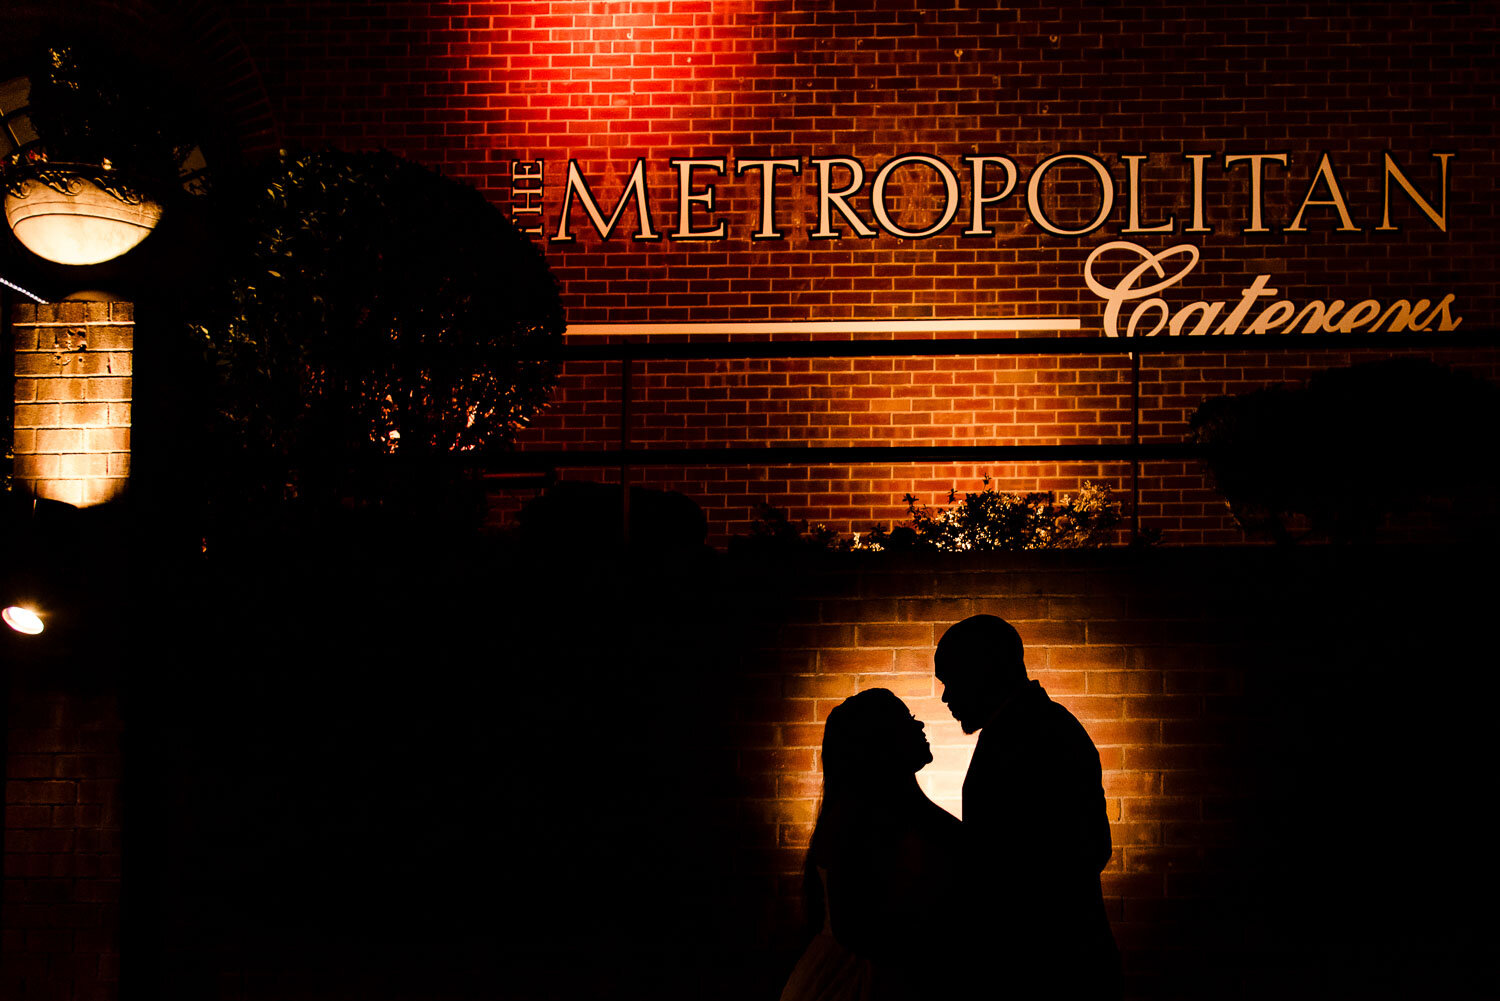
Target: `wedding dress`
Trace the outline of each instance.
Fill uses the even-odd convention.
[[[780,1001],[871,1001],[873,974],[870,960],[852,953],[837,941],[833,934],[828,902],[828,870],[818,866],[817,873],[823,888],[823,922],[821,930],[813,939],[794,968],[780,996]]]

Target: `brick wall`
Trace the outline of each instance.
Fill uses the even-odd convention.
[[[654,448],[763,446],[1128,444],[1131,440],[1131,375],[1127,356],[1030,356],[706,361],[636,361],[632,376],[630,442]],[[942,506],[950,489],[978,490],[985,475],[1001,490],[1076,492],[1086,480],[1109,485],[1129,518],[1131,468],[1120,462],[993,462],[985,464],[643,467],[631,471],[632,483],[684,492],[705,508],[713,544],[750,530],[758,503],[786,509],[792,518],[830,525],[845,535],[906,520],[906,494]],[[1326,350],[1203,352],[1141,356],[1140,439],[1145,444],[1183,441],[1194,409],[1209,396],[1301,381],[1316,371],[1392,357],[1392,352]],[[1147,461],[1139,472],[1140,526],[1159,532],[1165,544],[1225,544],[1245,539],[1197,461]],[[556,400],[532,425],[520,449],[611,449],[620,443],[620,379],[619,362],[565,363]],[[1500,349],[1401,351],[1493,379],[1500,377]],[[562,476],[617,481],[619,470],[601,467],[567,470]]]
[[[1197,269],[1165,295],[1173,310],[1197,299],[1234,302],[1260,273],[1291,302],[1454,298],[1465,332],[1493,330],[1500,315],[1491,262],[1500,251],[1494,158],[1496,20],[1491,9],[1464,5],[1218,5],[1211,13],[1163,5],[830,3],[825,0],[576,2],[478,4],[236,4],[228,12],[258,66],[282,133],[291,143],[390,148],[476,184],[508,211],[532,203],[535,178],[513,181],[514,164],[542,162],[542,212],[539,239],[561,284],[570,324],[730,321],[1046,317],[1078,321],[1082,335],[1101,333],[1103,305],[1082,283],[1084,259],[1103,242],[1126,239],[1158,251],[1184,241],[1202,249]],[[635,440],[649,444],[1118,442],[1129,430],[1123,356],[1097,358],[963,358],[814,362],[647,363],[637,383]],[[908,489],[931,500],[974,481],[967,469],[944,467],[842,475],[836,492],[782,484],[782,470],[659,470],[650,481],[685,490],[708,510],[715,541],[742,528],[750,504],[765,500],[847,532],[900,516]],[[912,151],[942,158],[959,175],[964,203],[955,225],[931,239],[874,238],[809,239],[818,209],[813,155],[858,157],[870,174],[849,204],[870,222],[871,176],[884,160]],[[1147,439],[1172,440],[1199,400],[1343,364],[1344,351],[1147,357],[1142,402]],[[1034,167],[1060,151],[1086,151],[1108,166],[1117,197],[1109,221],[1087,237],[1053,236],[1028,217],[1023,190]],[[780,239],[758,240],[760,192],[750,175],[698,176],[717,195],[712,210],[698,203],[694,226],[725,220],[726,240],[678,242],[675,157],[796,157],[803,171],[776,181]],[[1196,466],[1175,464],[1143,470],[1141,520],[1173,544],[1239,540]],[[523,447],[605,447],[619,442],[610,366],[570,363],[552,409],[523,440]],[[659,242],[635,242],[636,208],[626,208],[614,238],[602,241],[575,203],[570,243],[553,241],[569,160],[576,160],[607,215],[637,159],[644,159]],[[1021,173],[1017,192],[987,210],[992,236],[958,236],[974,195],[963,155],[1009,155]],[[1072,162],[1041,186],[1042,203],[1062,228],[1081,228],[1102,196],[1090,168]],[[897,225],[919,228],[939,212],[943,190],[929,170],[907,167],[894,174],[890,202]],[[1391,195],[1392,230],[1382,230],[1386,150],[1430,200],[1441,187],[1438,152],[1450,151],[1445,233],[1400,191]],[[1357,233],[1328,205],[1310,205],[1299,229],[1288,231],[1327,151]],[[1097,467],[1065,474],[1050,466],[988,469],[1020,490],[1113,474]],[[1255,152],[1287,155],[1264,169],[1264,232],[1251,232],[1249,167],[1223,158]],[[1176,217],[1176,233],[1130,233],[1128,155],[1142,155],[1140,229]],[[1204,154],[1204,230],[1190,233],[1191,155]],[[1492,371],[1493,352],[1459,357]]]
[[[94,505],[119,497],[128,486],[131,452],[131,424],[134,329],[133,304],[126,302],[66,302],[40,305],[19,304],[14,307],[12,323],[15,346],[14,477],[21,491],[78,506]]]
[[[728,556],[620,561],[597,551],[423,555],[408,575],[376,548],[336,564],[303,552],[270,553],[192,581],[183,630],[162,638],[162,669],[139,680],[135,774],[157,788],[153,810],[131,799],[132,844],[156,847],[149,869],[132,853],[126,889],[160,895],[158,914],[129,911],[131,928],[155,927],[127,970],[161,970],[158,998],[360,997],[374,1001],[485,996],[500,973],[507,998],[775,998],[801,946],[800,874],[820,791],[821,724],[840,699],[871,686],[895,690],[924,723],[936,757],[919,778],[935,800],[956,811],[972,743],[949,717],[930,672],[934,644],[948,624],[978,611],[1004,615],[1022,632],[1031,673],[1080,719],[1099,749],[1115,850],[1103,882],[1134,999],[1481,996],[1494,929],[1485,786],[1496,683],[1488,672],[1493,588],[1457,586],[1474,557],[1419,550],[1195,548],[908,560],[861,553],[762,564]],[[397,670],[372,683],[371,664],[419,669],[418,681]],[[318,618],[274,614],[286,607],[319,607]]]
[[[121,851],[121,717],[116,695],[60,690],[22,676],[20,651],[10,650],[10,689],[6,733],[3,898],[0,902],[0,931],[4,937],[3,959],[0,963],[0,994],[15,1001],[108,1000],[119,996]]]
[[[537,571],[508,594],[451,593],[453,637],[406,637],[402,660],[383,647],[403,607],[381,590],[360,619],[252,615],[299,583],[309,608],[340,592],[332,566],[213,604],[205,587],[194,639],[176,652],[183,676],[155,675],[154,782],[189,773],[133,830],[158,855],[139,889],[163,894],[143,963],[170,959],[178,996],[441,996],[424,982],[453,972],[464,998],[495,989],[488,958],[500,947],[518,996],[562,996],[577,967],[597,967],[589,997],[620,989],[623,960],[634,974],[702,978],[690,997],[772,996],[796,951],[797,877],[817,793],[819,724],[837,700],[862,687],[891,686],[925,719],[938,753],[926,786],[951,807],[970,745],[945,716],[926,669],[943,625],[978,610],[1017,620],[1038,677],[1083,720],[1101,750],[1116,844],[1105,887],[1136,997],[1464,996],[1494,922],[1455,897],[1492,897],[1474,794],[1487,767],[1486,589],[1460,586],[1474,568],[1406,552],[1297,554],[1211,551],[944,563],[834,562],[622,584],[580,556]],[[677,227],[670,156],[799,157],[804,173],[777,186],[787,239],[752,241],[760,206],[745,181],[716,184],[726,241],[645,243],[596,236],[575,208],[573,243],[542,242],[574,323],[1051,317],[1100,333],[1103,306],[1080,282],[1087,254],[1126,229],[1126,153],[1151,153],[1141,194],[1146,224],[1186,213],[1187,154],[1211,153],[1204,191],[1213,233],[1133,236],[1151,249],[1192,241],[1203,261],[1169,301],[1234,299],[1260,273],[1293,301],[1454,297],[1464,334],[1497,326],[1496,17],[1486,5],[1219,5],[1210,16],[1186,7],[805,0],[410,4],[233,0],[223,13],[267,95],[249,111],[224,109],[246,141],[390,148],[473,183],[514,209],[513,163],[540,161],[549,206],[575,158],[607,207],[643,157],[660,230]],[[1122,360],[1037,357],[643,364],[635,383],[633,434],[650,445],[1111,442],[1124,436]],[[119,839],[117,689],[65,684],[43,672],[12,688],[7,744],[3,994],[47,998],[113,996]],[[1023,173],[1062,149],[1090,152],[1113,170],[1115,215],[1094,235],[1059,238],[1036,227],[1017,195],[990,210],[993,236],[811,240],[813,155],[847,155],[874,166],[899,153],[1011,155]],[[658,469],[642,480],[685,490],[709,510],[715,539],[739,529],[762,499],[845,530],[900,516],[905,491],[933,500],[990,472],[1003,489],[1066,488],[1097,477],[1124,491],[1128,470],[1113,463]],[[18,472],[50,473],[86,434],[78,408],[123,404],[57,372],[58,333],[81,328],[92,354],[131,317],[67,303],[15,319],[27,364],[18,392],[78,392],[18,400]],[[1378,356],[1325,350],[1149,356],[1142,361],[1143,436],[1171,442],[1200,399]],[[1237,540],[1196,466],[1161,462],[1143,467],[1141,522],[1180,544]],[[611,365],[574,362],[525,447],[615,445],[618,402]],[[1394,232],[1379,231],[1384,149],[1431,198],[1441,185],[1434,151],[1451,150],[1445,233],[1397,194]],[[1343,232],[1331,207],[1312,207],[1306,232],[1283,231],[1328,150],[1360,232]],[[1266,170],[1267,233],[1242,233],[1251,211],[1245,169],[1222,166],[1236,152],[1287,152],[1287,165]],[[1072,165],[1043,192],[1060,223],[1083,222],[1096,196],[1088,170]],[[915,227],[939,204],[921,176],[900,176],[891,194],[896,220]],[[423,679],[347,704],[374,664],[423,664]],[[708,891],[667,926],[631,920],[684,887]],[[202,642],[244,639],[226,671],[197,671]],[[587,917],[579,898],[605,913],[581,951],[557,931]],[[1434,355],[1495,377],[1494,348]],[[606,812],[587,811],[573,784],[614,795]],[[515,901],[541,916],[516,940]],[[475,647],[511,670],[473,671]],[[559,685],[559,662],[597,685]],[[68,461],[70,473],[98,474],[96,457]],[[384,566],[370,566],[367,587],[389,588]],[[557,717],[573,698],[590,726]],[[578,866],[608,882],[566,884]],[[850,203],[870,220],[868,184]]]
[[[779,613],[751,655],[734,743],[745,792],[746,841],[769,885],[780,886],[782,930],[794,924],[803,856],[817,811],[822,723],[840,700],[867,687],[889,687],[924,721],[935,759],[918,777],[934,800],[959,813],[962,778],[974,744],[949,717],[931,673],[933,648],[947,625],[974,613],[1000,614],[1016,625],[1026,643],[1028,673],[1080,719],[1100,751],[1114,850],[1102,882],[1133,997],[1274,996],[1308,998],[1393,989],[1468,997],[1475,970],[1473,913],[1454,871],[1467,871],[1478,845],[1471,824],[1480,808],[1462,789],[1484,766],[1482,710],[1466,711],[1412,672],[1416,665],[1464,665],[1483,651],[1482,601],[1423,594],[1418,579],[1445,580],[1453,569],[1442,559],[1411,551],[1347,555],[1216,551],[930,562],[823,562],[764,582]]]

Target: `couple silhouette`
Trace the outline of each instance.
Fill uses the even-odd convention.
[[[963,822],[925,797],[915,774],[933,759],[922,725],[895,694],[880,688],[862,691],[835,707],[826,720],[823,747],[824,795],[808,853],[804,891],[810,925],[817,931],[782,992],[781,1001],[937,1001],[950,998],[1115,999],[1121,992],[1119,959],[1103,903],[1099,876],[1112,852],[1098,753],[1082,725],[1026,674],[1022,639],[1009,622],[984,614],[961,621],[944,632],[935,653],[935,676],[943,687],[943,700],[966,734],[980,733],[963,786]]]

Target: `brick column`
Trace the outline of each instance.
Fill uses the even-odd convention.
[[[11,684],[6,754],[4,857],[0,926],[4,947],[0,957],[0,997],[17,1001],[112,1001],[118,996],[121,841],[120,790],[122,724],[117,697],[37,690],[33,684]]]
[[[133,304],[128,302],[64,302],[40,305],[22,304],[14,307],[15,362],[14,483],[20,491],[82,507],[110,501],[124,493],[129,477],[133,347]]]

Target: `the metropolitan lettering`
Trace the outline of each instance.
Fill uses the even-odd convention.
[[[1022,178],[1014,159],[997,154],[964,156],[962,169],[937,156],[911,152],[887,159],[871,173],[860,159],[848,156],[774,157],[731,161],[725,157],[670,158],[666,165],[675,177],[669,194],[653,190],[648,161],[638,158],[624,178],[610,178],[618,193],[608,213],[577,160],[568,161],[548,240],[554,243],[574,243],[581,224],[602,240],[614,239],[628,215],[634,219],[631,240],[717,241],[748,237],[753,240],[790,239],[799,228],[814,241],[890,236],[917,241],[943,234],[962,221],[962,237],[981,238],[996,235],[985,211],[1015,196],[1022,199],[1032,225],[1055,237],[1084,237],[1107,225],[1117,211],[1116,176],[1106,158],[1067,150],[1041,160]],[[1356,208],[1373,220],[1373,207],[1351,205],[1337,163],[1325,152],[1297,186],[1304,192],[1287,219],[1269,219],[1266,190],[1270,170],[1286,171],[1294,164],[1290,152],[1224,153],[1216,165],[1222,176],[1243,185],[1245,206],[1238,233],[1302,233],[1317,228],[1342,233],[1364,232]],[[1142,152],[1118,156],[1125,169],[1125,209],[1120,234],[1212,233],[1215,216],[1205,198],[1207,175],[1217,156],[1192,152],[1170,163]],[[1380,164],[1379,232],[1397,230],[1391,211],[1393,195],[1412,204],[1432,227],[1447,232],[1449,165],[1454,153],[1434,152],[1437,178],[1420,188],[1388,151]],[[931,218],[918,223],[897,222],[888,193],[898,172],[942,192]],[[1082,184],[1092,200],[1076,225],[1058,219],[1057,206],[1047,205],[1046,182],[1065,169],[1081,170]],[[1142,192],[1152,171],[1158,184],[1177,179],[1186,190],[1176,212],[1157,222],[1145,221]],[[802,177],[816,208],[815,219],[796,223],[781,217],[776,184]],[[715,212],[721,188],[735,187],[755,205],[752,230],[744,212],[737,222]],[[675,205],[677,226],[659,232],[652,215],[664,201]],[[862,212],[855,199],[862,197],[869,207]]]

